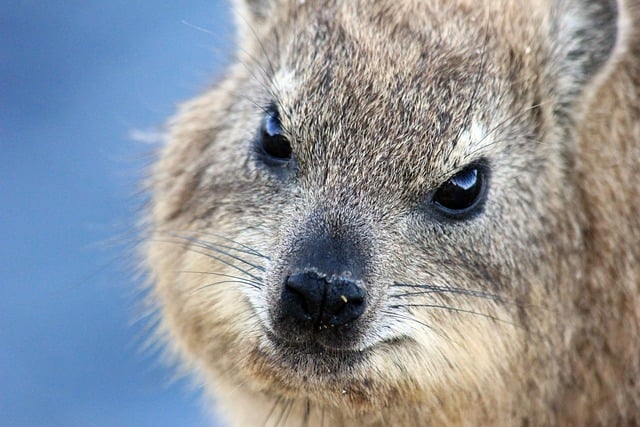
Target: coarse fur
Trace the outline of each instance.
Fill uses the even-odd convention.
[[[640,425],[640,6],[638,0],[540,0],[536,1],[416,0],[236,0],[239,34],[237,58],[219,83],[182,107],[170,125],[170,141],[161,151],[150,178],[152,197],[145,257],[161,317],[161,334],[189,367],[204,379],[227,420],[236,426],[539,425]],[[279,296],[290,264],[303,243],[320,231],[355,246],[361,255],[368,306],[337,348],[319,338],[311,343],[278,330]],[[490,169],[485,201],[476,216],[460,220],[442,217],[428,201],[431,194],[459,170],[480,160]],[[293,159],[282,167],[267,166],[255,150],[261,122],[268,108],[277,108]]]

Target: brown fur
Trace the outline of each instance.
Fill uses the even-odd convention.
[[[173,347],[206,382],[226,416],[234,425],[640,425],[640,3],[628,0],[616,7],[609,1],[561,0],[479,2],[470,0],[336,1],[237,1],[240,46],[237,61],[217,85],[183,107],[171,124],[171,137],[153,169],[150,235],[145,254],[162,316],[162,331]],[[362,320],[362,332],[350,351],[306,348],[272,338],[271,316],[288,258],[310,229],[322,226],[367,248],[366,284],[370,302]],[[431,215],[423,200],[464,165],[483,157],[492,167],[484,211],[470,220],[449,223]],[[263,111],[271,103],[276,103],[296,160],[295,173],[277,175],[256,161],[253,147]]]

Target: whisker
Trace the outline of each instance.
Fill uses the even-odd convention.
[[[242,53],[249,60],[249,64],[244,61],[238,61],[248,73],[254,81],[273,97],[276,96],[268,84],[271,80],[269,72],[262,65],[254,55],[249,51],[237,44],[235,38],[229,37],[223,37],[208,29],[185,20],[181,23],[191,28],[214,37],[216,39],[221,39],[231,44],[234,44],[237,52]],[[255,38],[260,45],[267,61],[272,76],[274,73],[274,68],[271,59],[262,45],[262,41],[257,37],[253,28],[247,20],[239,12],[235,7],[234,9],[236,15],[240,17],[252,31]],[[261,75],[259,76],[254,73],[254,66]]]
[[[201,25],[196,24],[186,19],[182,19],[181,24],[199,32],[203,33],[211,37],[215,41],[207,47],[214,50],[212,51],[217,55],[223,57],[228,57],[232,53],[230,47],[232,46],[237,47],[237,41],[234,33],[228,33],[220,34]]]
[[[511,126],[516,119],[518,119],[532,111],[545,105],[546,104],[550,103],[550,101],[543,101],[524,108],[520,111],[504,119],[491,128],[487,133],[478,143],[480,143],[496,131],[506,125]]]
[[[484,295],[478,292],[453,289],[429,289],[427,290],[392,294],[389,295],[390,298],[399,298],[399,299],[408,297],[425,295],[432,294],[457,294],[461,295],[481,298],[493,300],[497,300],[500,298],[490,295]]]
[[[389,295],[392,297],[400,298],[404,297],[429,294],[449,293],[488,299],[500,302],[506,302],[498,295],[486,292],[454,287],[423,284],[411,284],[394,282],[392,286],[402,288],[422,289],[421,291],[409,292]]]
[[[243,273],[249,277],[261,283],[261,278],[256,276],[246,269],[242,268],[223,258],[219,256],[206,252],[202,251],[186,246],[186,249],[192,252],[200,254],[213,259],[222,263]],[[170,243],[178,243],[173,241],[164,241]]]
[[[260,84],[270,96],[270,102],[275,102],[279,110],[284,113],[285,109],[278,95],[281,90],[274,78],[277,71],[271,57],[267,51],[261,37],[259,37],[254,28],[249,21],[236,10],[236,14],[243,20],[251,32],[267,62],[268,72],[254,56],[249,52],[241,48],[238,49],[251,60],[251,62],[259,68],[265,78],[265,82],[260,81],[251,73],[251,69],[242,61],[243,65],[252,76],[256,82]],[[276,58],[281,58],[280,36],[276,28],[272,33],[275,40]]]
[[[237,260],[242,262],[260,271],[264,271],[264,267],[257,265],[237,256],[225,251],[225,249],[234,250],[242,253],[247,254],[247,252],[226,245],[222,245],[216,244],[203,240],[197,239],[199,240],[193,240],[192,242],[201,247],[205,249],[210,249],[214,251],[230,257]]]
[[[279,416],[276,421],[275,426],[277,427],[286,422],[287,414],[289,410],[291,407],[293,401],[288,399],[286,399],[282,405],[282,411],[281,411]]]
[[[256,32],[254,28],[251,24],[243,15],[238,13],[237,15],[242,19],[250,30],[255,39],[258,43],[260,48],[266,59],[271,73],[273,76],[275,73],[275,69],[270,57],[261,39]]]
[[[446,286],[442,286],[423,284],[414,284],[394,282],[391,287],[403,288],[422,289],[421,291],[398,293],[391,293],[388,297],[400,299],[415,296],[434,294],[450,294],[467,296],[477,298],[487,299],[506,306],[549,311],[548,307],[527,303],[519,302],[513,299],[505,299],[503,296],[485,291]]]
[[[302,427],[307,427],[309,426],[310,412],[311,408],[310,407],[310,400],[306,399],[302,422]]]
[[[509,324],[513,326],[519,326],[514,323],[485,313],[482,313],[471,310],[448,306],[436,304],[399,304],[397,305],[390,305],[389,308],[396,308],[419,307],[425,308],[444,309],[453,312],[461,313],[470,314],[489,319],[503,323]]]
[[[260,289],[260,287],[253,283],[234,280],[225,280],[223,281],[213,282],[202,286],[195,289],[191,292],[192,294],[196,292],[201,291],[209,287],[215,286],[221,284],[227,284],[232,283],[237,284],[241,284],[245,285],[250,286],[256,289]]]
[[[243,281],[249,284],[262,285],[262,281],[251,281],[245,278],[240,277],[223,273],[211,271],[197,271],[179,270],[178,273],[196,274],[213,275],[231,278],[231,279],[235,279],[239,281]]]
[[[216,245],[214,243],[191,237],[177,235],[173,235],[173,237],[183,239],[203,249],[208,249],[221,254],[227,256],[253,268],[261,272],[265,271],[264,267],[250,262],[238,256],[232,254],[220,248],[225,248],[225,246]]]
[[[233,248],[233,249],[239,252],[250,254],[269,260],[270,258],[252,247],[230,238],[226,237],[222,235],[210,232],[203,232],[199,235],[205,236],[209,236],[217,238],[232,243],[241,247],[243,249]],[[232,247],[225,246],[225,247],[232,248]]]
[[[283,424],[281,425],[286,426],[287,422],[293,411],[293,406],[294,408],[295,401],[292,399],[289,404],[288,407],[285,418],[284,417]]]
[[[275,401],[266,418],[263,423],[263,426],[267,426],[270,419],[273,415],[274,414],[276,409],[280,404],[282,400],[282,396],[278,396]]]
[[[388,310],[381,310],[381,314],[382,313],[392,318],[395,318],[403,320],[407,320],[415,322],[425,327],[434,331],[434,332],[438,332],[432,326],[417,319],[407,314],[400,313]]]
[[[472,119],[472,114],[476,104],[476,99],[487,71],[487,64],[488,60],[487,56],[489,41],[489,32],[486,33],[481,53],[480,51],[481,59],[480,68],[475,80],[470,99],[464,116],[465,120],[453,141],[457,141],[465,128],[468,128]]]

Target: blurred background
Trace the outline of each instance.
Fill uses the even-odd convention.
[[[138,186],[155,145],[150,144],[180,101],[187,99],[216,79],[228,58],[234,35],[228,3],[214,0],[172,1],[47,1],[12,0],[0,2],[0,426],[211,426],[211,421],[196,389],[185,379],[174,380],[174,370],[162,363],[157,351],[143,350],[149,323],[141,320],[139,279],[133,276],[131,251],[136,238],[134,227],[142,200]]]

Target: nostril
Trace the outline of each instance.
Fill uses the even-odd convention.
[[[338,279],[330,282],[325,301],[326,323],[332,326],[341,326],[353,321],[360,317],[364,311],[365,307],[365,293],[363,288],[357,285],[354,281],[343,279]]]
[[[315,274],[311,273],[300,273],[286,277],[285,284],[282,294],[282,300],[283,308],[288,315],[299,321],[318,320],[323,303],[326,286],[326,281]]]
[[[351,281],[343,280],[338,280],[330,282],[331,285],[327,294],[325,305],[327,311],[332,314],[337,314],[346,309],[354,310],[363,305],[364,301],[364,290]]]

